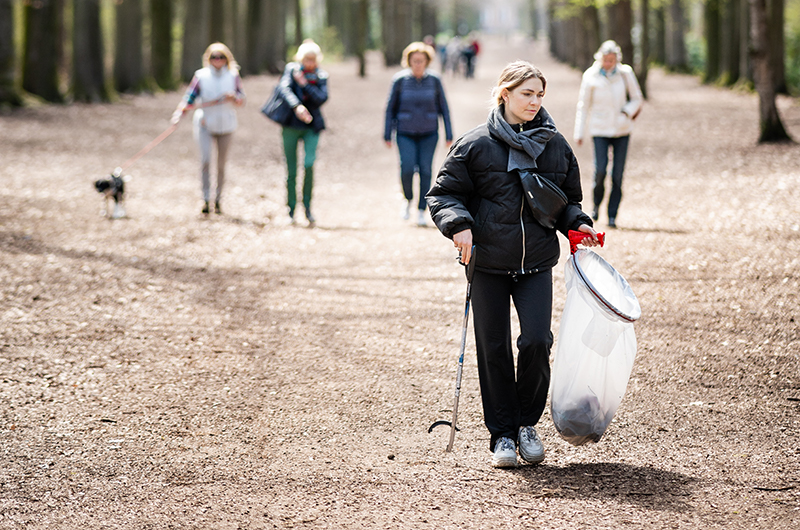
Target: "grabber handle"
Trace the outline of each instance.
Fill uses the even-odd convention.
[[[470,262],[466,266],[466,274],[468,283],[471,283],[473,278],[475,268],[476,258],[476,247],[474,244],[471,249],[471,253]]]
[[[577,250],[577,245],[581,243],[585,238],[591,235],[583,232],[573,230],[569,230],[568,234],[568,238],[570,243],[570,252],[574,254]],[[597,235],[598,239],[602,248],[604,245],[605,232],[598,232]]]

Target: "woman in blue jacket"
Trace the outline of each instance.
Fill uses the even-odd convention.
[[[447,147],[452,143],[453,137],[448,106],[441,81],[438,75],[427,69],[435,53],[432,47],[422,42],[413,42],[404,49],[402,62],[405,69],[394,76],[385,114],[384,139],[388,147],[392,147],[392,131],[395,131],[400,158],[400,169],[403,192],[407,202],[403,210],[403,219],[409,219],[413,196],[413,179],[416,171],[419,175],[418,214],[417,225],[426,226],[425,214],[426,204],[425,196],[430,187],[433,157],[438,140],[439,115],[444,123]]]
[[[296,183],[298,159],[297,155],[298,143],[302,140],[304,147],[304,178],[302,190],[302,197],[306,218],[312,227],[316,221],[311,212],[311,203],[314,175],[313,169],[320,132],[326,127],[320,108],[328,99],[327,79],[329,75],[317,66],[322,59],[320,47],[310,39],[306,39],[299,47],[294,61],[287,64],[279,85],[281,96],[293,110],[288,122],[282,128],[284,151],[287,163],[287,198],[290,220],[294,225],[294,215],[297,199]]]

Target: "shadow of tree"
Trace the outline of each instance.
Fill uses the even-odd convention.
[[[619,502],[643,506],[651,509],[684,512],[692,509],[686,501],[692,494],[693,488],[698,479],[678,473],[653,468],[619,463],[580,463],[561,467],[544,465],[536,466],[523,466],[512,471],[525,479],[524,487],[526,492],[538,497],[556,497],[566,499],[578,499],[615,500]]]

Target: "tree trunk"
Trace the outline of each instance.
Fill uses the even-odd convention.
[[[302,42],[304,38],[303,35],[303,18],[301,0],[292,0],[293,7],[294,21],[294,45],[298,47]]]
[[[785,19],[784,14],[785,4],[784,0],[767,0],[767,11],[769,34],[769,52],[774,81],[777,93],[785,94],[789,93],[786,80],[785,57]]]
[[[641,29],[642,27],[640,46],[640,59],[636,73],[644,99],[647,99],[647,80],[649,72],[649,67],[651,55],[650,44],[650,13],[649,0],[641,0]]]
[[[263,67],[264,47],[264,31],[262,31],[262,12],[264,9],[264,0],[247,0],[247,10],[245,31],[246,39],[246,48],[243,55],[240,59],[242,62],[242,69],[245,74],[251,75],[255,75],[261,72]]]
[[[210,9],[209,30],[209,44],[213,42],[221,42],[226,43],[226,23],[230,16],[230,13],[227,6],[228,2],[224,0],[210,0],[209,11]]]
[[[24,8],[24,24],[25,28],[22,73],[22,86],[24,90],[51,102],[63,102],[63,96],[59,88],[58,74],[60,45],[58,41],[59,31],[59,19],[63,14],[60,8],[60,4],[54,0],[45,0],[39,3],[27,3]]]
[[[13,13],[13,0],[0,0],[0,105],[9,104],[13,106],[19,106],[22,102],[19,94],[15,86],[15,61]]]
[[[720,0],[706,0],[704,7],[705,37],[706,45],[706,54],[705,69],[702,80],[706,83],[714,83],[719,79],[720,73],[720,63],[721,55],[720,51],[721,37],[720,18],[721,20],[720,7]]]
[[[405,0],[381,0],[382,8],[382,24],[384,40],[384,60],[386,66],[395,66],[401,63],[403,49],[412,41],[413,30],[412,5]]]
[[[273,74],[277,74],[282,72],[286,62],[287,49],[286,48],[286,35],[287,5],[288,0],[267,0],[266,20],[262,22],[267,32],[267,41],[265,53],[265,58],[266,62],[265,67],[268,72]]]
[[[720,76],[724,84],[731,85],[737,82],[739,75],[739,66],[740,60],[739,53],[741,40],[739,18],[741,0],[723,0],[722,11],[721,32],[721,69]]]
[[[682,0],[671,0],[670,9],[667,55],[667,67],[675,71],[689,71],[688,60],[685,41],[686,23]]]
[[[116,15],[115,54],[113,74],[115,89],[120,92],[136,92],[141,90],[145,85],[142,50],[142,7],[141,0],[118,0],[116,6]]]
[[[366,52],[369,34],[368,30],[369,24],[369,0],[356,0],[355,27],[355,53],[358,60],[358,75],[362,78],[366,76]]]
[[[435,38],[438,31],[438,8],[437,3],[433,0],[422,0],[419,11],[420,25],[420,32],[423,37],[431,36]]]
[[[774,77],[770,55],[770,44],[766,0],[750,0],[752,45],[751,50],[756,89],[759,96],[760,133],[758,143],[787,141],[791,140],[783,125],[777,110]]]
[[[623,62],[627,64],[633,64],[634,60],[634,50],[631,32],[633,21],[633,13],[631,4],[631,0],[618,0],[614,3],[608,5],[609,30],[610,38],[616,41],[620,47],[622,52]]]
[[[580,9],[580,22],[576,34],[576,40],[580,41],[579,48],[577,51],[575,66],[584,71],[594,63],[594,54],[601,44],[600,29],[600,14],[596,5],[588,5]]]
[[[100,22],[100,0],[74,0],[73,7],[73,96],[76,101],[91,102],[108,101],[109,95],[105,85],[104,56],[102,36]]]
[[[666,12],[665,8],[662,6],[655,10],[654,23],[655,28],[654,43],[654,49],[653,57],[656,62],[663,65],[667,63],[667,35]]]
[[[210,43],[210,0],[191,0],[186,2],[185,7],[186,11],[184,29],[183,44],[180,73],[180,77],[183,82],[189,82],[192,78],[195,71],[202,67],[202,55]]]
[[[150,0],[151,36],[151,74],[160,88],[167,90],[175,88],[176,84],[173,72],[173,50],[172,25],[174,13],[172,0]]]
[[[750,58],[750,45],[751,41],[750,20],[750,6],[748,0],[740,0],[739,5],[739,29],[740,37],[739,60],[739,83],[748,85],[753,82],[752,62]]]

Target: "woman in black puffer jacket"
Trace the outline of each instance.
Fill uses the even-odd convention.
[[[494,95],[497,103],[486,123],[463,135],[452,147],[427,198],[433,220],[442,233],[453,241],[465,264],[472,258],[471,251],[475,245],[475,271],[472,282],[472,302],[480,381],[485,423],[491,434],[490,446],[495,467],[516,466],[518,443],[520,456],[527,462],[538,463],[544,459],[544,450],[534,428],[544,411],[550,377],[549,356],[554,337],[550,330],[552,306],[552,268],[559,258],[559,244],[556,231],[580,230],[588,235],[584,242],[588,247],[599,244],[591,219],[579,208],[582,197],[578,164],[571,148],[541,104],[547,83],[541,72],[530,63],[518,61],[508,65],[501,74]],[[545,226],[537,221],[523,194],[520,174],[534,173],[555,183],[567,198],[567,205],[557,213],[554,227]],[[516,341],[519,350],[516,370],[511,343],[510,300],[514,303],[519,318],[521,335]]]

